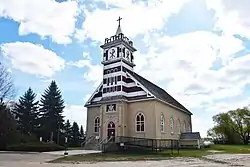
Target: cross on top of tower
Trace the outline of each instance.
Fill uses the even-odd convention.
[[[118,34],[122,33],[121,26],[120,25],[120,21],[123,19],[119,16],[118,20],[117,20],[119,24],[118,25],[117,32],[116,30],[116,35],[120,35]]]
[[[118,26],[120,26],[120,22],[122,19],[119,15],[118,21],[117,19],[118,23]]]

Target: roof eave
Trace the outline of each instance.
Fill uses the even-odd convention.
[[[167,102],[156,97],[155,99],[170,106],[183,112],[189,115],[193,115],[188,109],[187,111],[173,105]]]

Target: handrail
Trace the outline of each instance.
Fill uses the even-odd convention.
[[[90,137],[83,142],[82,142],[81,146],[83,147],[83,145],[87,145],[85,144],[89,142],[92,141],[93,138],[95,138],[95,136],[90,136]]]
[[[107,146],[109,147],[104,148],[106,147],[103,147],[102,150],[104,153],[105,151],[106,150],[113,144],[115,143],[110,143],[111,144]],[[115,137],[113,136],[112,136],[107,140],[108,141],[103,144],[107,145],[109,142],[110,141]]]
[[[99,145],[104,143],[107,139],[109,137],[107,137],[105,138],[98,143]]]
[[[110,140],[111,141],[112,138],[113,140],[114,136],[112,136],[108,139],[107,144]]]

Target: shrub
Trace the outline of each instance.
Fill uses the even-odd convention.
[[[33,135],[26,135],[22,134],[17,131],[15,131],[11,133],[7,136],[7,145],[16,145],[22,143],[33,143],[38,142],[38,139]]]
[[[9,145],[6,147],[6,151],[19,151],[40,152],[57,151],[65,149],[63,148],[65,147],[56,144],[54,143],[38,142],[34,143],[24,143],[13,145]]]

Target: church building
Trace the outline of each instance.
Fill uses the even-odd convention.
[[[181,133],[188,132],[192,132],[192,121],[191,119],[192,113],[169,94],[163,89],[136,73],[134,69],[136,62],[134,62],[134,52],[137,51],[132,41],[124,35],[121,29],[120,22],[121,18],[119,17],[119,24],[115,35],[105,39],[104,44],[100,46],[103,50],[103,59],[101,63],[103,64],[103,80],[86,103],[84,107],[87,107],[87,125],[86,129],[87,141],[91,138],[100,142],[102,142],[110,140],[115,141],[118,136],[153,139],[180,139]]]

